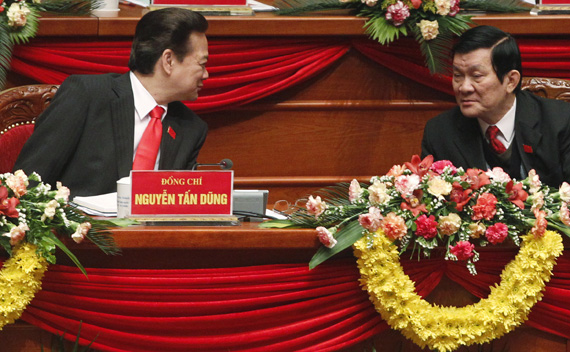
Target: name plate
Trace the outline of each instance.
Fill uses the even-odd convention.
[[[172,216],[203,215],[232,215],[233,206],[232,202],[233,180],[233,170],[221,170],[217,171],[131,171],[131,204],[130,215],[135,216],[147,216],[151,215]]]

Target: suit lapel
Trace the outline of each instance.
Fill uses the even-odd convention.
[[[180,117],[175,108],[174,109],[170,103],[167,114],[163,120],[163,131],[161,143],[161,148],[159,164],[159,168],[165,170],[173,169],[177,168],[176,161],[176,156],[184,137],[181,135],[183,131],[179,124]]]
[[[527,172],[534,168],[543,164],[539,161],[541,150],[537,147],[542,138],[542,133],[537,127],[539,121],[540,112],[533,104],[532,105],[522,91],[521,93],[517,94],[517,102],[515,122],[515,134],[517,141],[517,146],[525,172]],[[527,175],[521,175],[524,177]]]
[[[118,172],[121,177],[128,176],[132,167],[134,138],[134,99],[132,91],[129,72],[117,78],[112,89],[116,96],[110,103],[112,119],[114,128],[114,142],[116,146],[116,155]]]
[[[485,170],[487,169],[487,164],[484,157],[482,138],[479,125],[476,119],[466,118],[460,113],[459,119],[456,119],[457,127],[462,132],[455,136],[454,141],[457,151],[464,160],[464,165],[470,165],[470,167],[479,168]],[[446,138],[443,135],[442,138]]]

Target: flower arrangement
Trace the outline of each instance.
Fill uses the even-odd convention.
[[[107,254],[117,254],[121,251],[116,245],[112,236],[107,230],[110,226],[129,224],[109,221],[92,219],[68,204],[69,189],[58,182],[56,190],[52,190],[51,186],[41,182],[41,177],[35,173],[28,177],[22,170],[12,173],[0,174],[0,244],[10,257],[3,265],[0,276],[0,328],[18,319],[37,291],[41,289],[41,280],[49,264],[56,262],[55,252],[58,247],[70,257],[86,276],[86,271],[75,256],[57,236],[67,236],[79,244],[87,238]]]
[[[26,43],[36,35],[38,28],[41,12],[49,12],[67,15],[71,14],[78,15],[84,15],[89,13],[100,6],[102,0],[0,0],[0,87],[4,86],[6,78],[6,74],[9,69],[13,47],[16,44]]]
[[[287,15],[292,15],[310,11],[316,11],[336,9],[350,9],[358,16],[367,18],[364,28],[370,38],[379,42],[383,45],[388,44],[398,39],[400,35],[405,36],[412,35],[419,44],[427,66],[432,73],[444,73],[448,66],[447,61],[453,37],[462,33],[472,25],[471,17],[461,13],[460,9],[474,9],[497,12],[511,12],[530,11],[529,7],[522,6],[515,0],[381,0],[277,0],[276,5],[280,9],[278,14]]]
[[[393,166],[386,175],[373,177],[369,185],[364,185],[355,180],[349,184],[342,184],[321,191],[322,198],[310,196],[305,208],[298,209],[288,221],[280,222],[281,226],[299,226],[316,228],[319,239],[323,245],[311,260],[310,267],[314,267],[328,258],[353,244],[362,237],[380,230],[398,247],[401,254],[408,251],[413,255],[429,257],[433,249],[439,246],[445,248],[445,259],[465,262],[470,272],[475,275],[478,256],[475,245],[483,246],[496,245],[509,240],[516,245],[520,245],[520,236],[529,233],[540,238],[548,228],[570,235],[570,211],[567,206],[570,201],[570,185],[565,182],[557,189],[542,184],[537,174],[532,169],[527,178],[519,182],[513,179],[500,168],[488,170],[456,168],[450,161],[433,161],[432,155],[422,159],[416,154],[409,163]],[[263,226],[273,226],[271,222]]]

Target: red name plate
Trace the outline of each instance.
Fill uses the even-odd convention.
[[[542,4],[559,4],[570,5],[570,1],[564,0],[542,0],[541,3]]]
[[[218,171],[131,171],[131,215],[232,215],[233,170],[222,170]]]

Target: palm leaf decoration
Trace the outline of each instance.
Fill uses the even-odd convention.
[[[410,15],[401,26],[396,26],[390,21],[386,19],[386,11],[389,5],[395,4],[398,0],[380,0],[371,7],[359,0],[348,0],[344,2],[337,0],[276,0],[275,6],[279,8],[277,15],[299,15],[310,12],[344,9],[351,9],[356,16],[367,18],[364,26],[365,32],[372,39],[383,45],[387,45],[403,36],[411,34],[418,43],[426,65],[432,74],[446,73],[450,70],[448,57],[454,38],[468,29],[474,24],[469,16],[458,14],[454,16],[442,16],[437,14],[437,10],[433,1],[424,1],[421,7],[417,10],[412,7],[410,0],[402,0],[402,2],[409,6]],[[480,10],[490,12],[520,12],[529,11],[530,7],[519,0],[464,0],[460,2],[461,9]],[[429,40],[424,39],[417,25],[421,19],[432,21],[438,21],[439,27],[439,34],[435,39]]]

